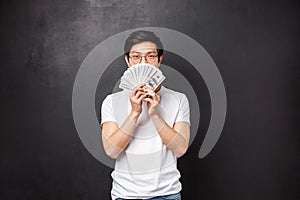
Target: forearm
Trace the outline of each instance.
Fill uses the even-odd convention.
[[[130,142],[131,138],[134,133],[135,127],[136,122],[139,116],[132,113],[130,113],[130,114],[126,119],[123,124],[111,133],[106,134],[102,134],[102,138],[105,151],[107,155],[114,159],[116,159],[119,155],[127,146]]]
[[[189,127],[187,128],[176,128],[179,130],[176,130],[168,125],[164,120],[159,114],[154,114],[156,115],[151,116],[152,121],[154,124],[159,133],[163,143],[177,156],[175,157],[180,157],[184,155],[187,150],[189,142],[189,136],[188,138],[189,132]]]

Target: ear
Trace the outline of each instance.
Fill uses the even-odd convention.
[[[124,58],[126,62],[128,67],[129,67],[129,61],[127,55],[125,55]]]
[[[158,64],[160,65],[163,59],[163,55],[162,54],[159,58],[159,60]]]

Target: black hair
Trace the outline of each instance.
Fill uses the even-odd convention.
[[[164,52],[163,46],[160,40],[153,32],[149,31],[141,30],[142,31],[137,31],[130,34],[128,38],[126,39],[124,47],[124,53],[127,57],[128,59],[131,47],[136,44],[141,42],[145,42],[148,41],[153,43],[157,46],[158,54],[158,60],[162,54],[163,56],[163,50]]]

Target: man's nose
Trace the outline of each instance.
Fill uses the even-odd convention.
[[[146,56],[142,56],[141,59],[140,63],[148,63],[147,58],[146,60]]]

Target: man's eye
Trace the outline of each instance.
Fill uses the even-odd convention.
[[[156,57],[156,55],[148,55],[148,58],[152,59]]]
[[[132,58],[135,59],[139,59],[141,57],[138,55],[133,55]]]

